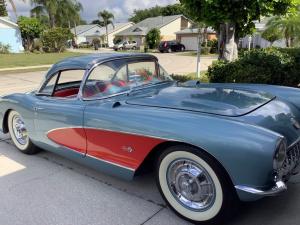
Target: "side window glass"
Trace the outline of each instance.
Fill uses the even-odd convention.
[[[53,94],[53,97],[67,98],[73,98],[77,97],[79,90],[84,74],[85,70],[64,70],[66,71],[61,71],[58,80],[55,90]]]
[[[156,72],[156,65],[154,61],[146,61],[144,62],[140,62],[128,64],[128,68],[129,82],[136,82],[151,81],[157,75]]]
[[[78,83],[80,84],[83,78],[85,70],[67,70],[65,71],[61,71],[60,78],[59,76],[58,86],[60,86],[64,84],[74,83]]]
[[[47,83],[46,85],[42,86],[42,88],[39,92],[40,94],[47,95],[51,96],[54,90],[55,85],[58,77],[58,73],[56,73]]]

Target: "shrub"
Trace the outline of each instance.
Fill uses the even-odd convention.
[[[146,40],[147,46],[151,49],[157,48],[161,39],[160,32],[160,30],[156,28],[151,29],[149,32],[148,32],[146,36]]]
[[[113,43],[116,44],[122,41],[122,38],[118,37],[116,37],[113,39]]]
[[[62,52],[64,51],[66,47],[67,41],[73,38],[73,34],[71,33],[69,29],[57,27],[58,28],[53,28],[45,31],[42,35],[42,38],[41,38],[43,45],[43,50],[46,52]]]
[[[211,48],[212,47],[202,47],[201,50],[201,54],[206,55],[210,54]]]
[[[0,43],[0,54],[6,54],[10,53],[10,45],[8,44],[5,45],[5,44]]]
[[[209,80],[207,76],[207,73],[205,72],[201,72],[200,79],[197,77],[196,73],[192,73],[185,75],[171,75],[171,76],[175,81],[182,82],[182,83],[190,80],[200,80],[200,82],[205,82],[205,83],[209,82]]]
[[[226,62],[220,61],[213,63],[214,64],[208,68],[208,76],[211,82],[226,82],[249,83],[258,83],[273,84],[291,86],[297,86],[300,82],[299,66],[300,62],[296,57],[299,53],[295,53],[300,50],[278,50],[274,48],[270,48],[266,49],[256,49],[243,52],[239,59],[233,62]]]
[[[34,40],[35,38],[39,38],[44,28],[43,26],[37,18],[33,18],[21,16],[18,19],[18,25],[20,29],[21,34],[25,50],[27,51],[31,51],[33,50]]]

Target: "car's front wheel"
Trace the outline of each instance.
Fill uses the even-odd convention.
[[[157,166],[157,181],[158,187],[162,195],[172,210],[185,219],[198,224],[216,223],[217,224],[228,217],[233,212],[236,207],[237,199],[232,183],[228,179],[223,170],[215,161],[215,160],[208,155],[195,148],[187,146],[173,146],[163,152],[159,159]]]
[[[8,127],[9,131],[12,141],[17,148],[23,153],[28,154],[33,154],[37,153],[40,149],[33,144],[30,139],[28,135],[28,132],[24,121],[22,117],[18,112],[14,111],[10,111],[8,118]]]

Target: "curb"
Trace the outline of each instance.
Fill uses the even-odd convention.
[[[18,67],[2,68],[1,67],[0,72],[10,71],[23,70],[34,69],[45,68],[49,68],[53,65],[40,65],[38,66],[34,66],[22,67]]]

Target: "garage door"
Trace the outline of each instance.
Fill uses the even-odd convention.
[[[185,46],[186,50],[197,50],[198,46],[198,44],[197,37],[181,37],[181,43]]]

